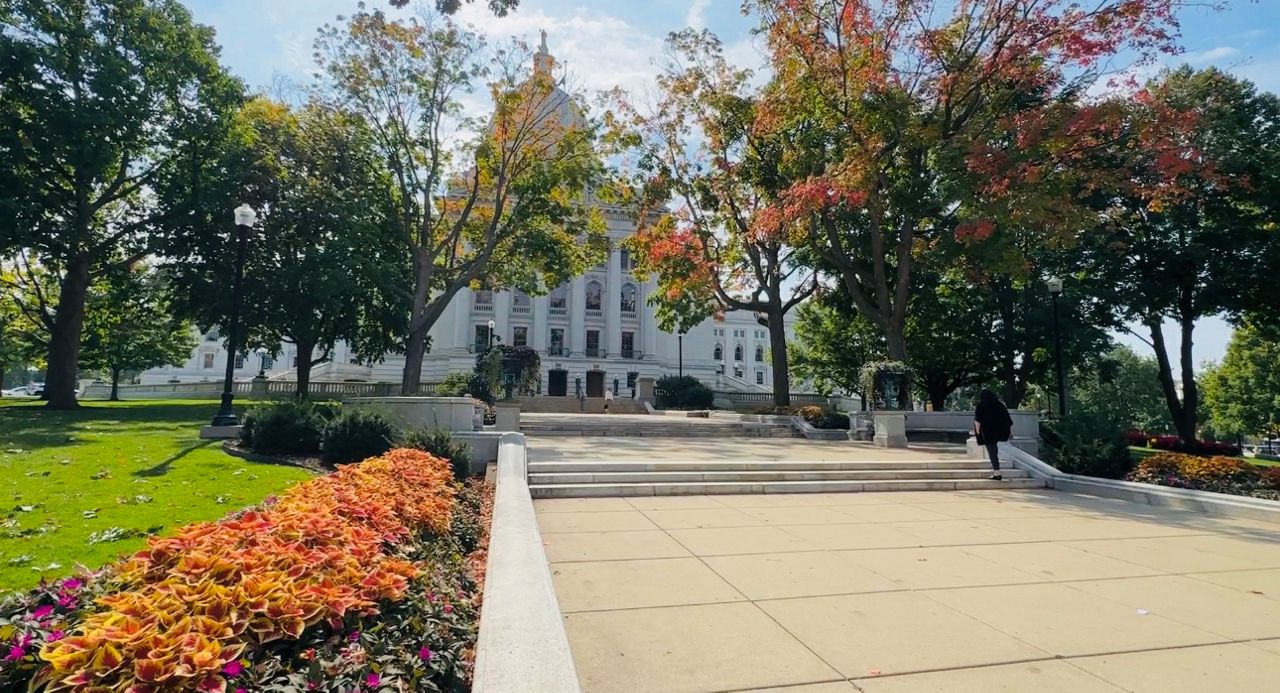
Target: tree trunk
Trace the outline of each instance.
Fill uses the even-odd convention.
[[[1198,389],[1195,379],[1193,352],[1193,341],[1194,319],[1184,315],[1180,323],[1181,332],[1180,359],[1182,387],[1182,421],[1178,428],[1180,435],[1186,443],[1192,444],[1196,441],[1198,430]],[[1183,435],[1184,430],[1188,435]]]
[[[783,312],[779,310],[768,315],[768,326],[772,367],[773,371],[773,401],[775,406],[790,406],[790,381],[784,318]]]
[[[890,319],[885,326],[885,331],[887,355],[890,360],[901,362],[907,361],[907,347],[904,334],[905,330],[903,324],[896,320]]]
[[[309,394],[309,388],[312,366],[312,356],[314,349],[314,343],[301,342],[295,342],[297,356],[298,355],[296,371],[296,384],[295,397],[299,400],[305,400]]]
[[[118,390],[120,371],[119,367],[111,367],[111,390],[109,400],[112,401],[119,401]]]
[[[401,396],[410,396],[419,393],[423,359],[426,351],[426,343],[430,325],[426,325],[415,330],[411,330],[406,341],[405,358],[405,365],[402,375]]]
[[[1157,358],[1159,379],[1163,394],[1178,436],[1185,442],[1193,443],[1195,439],[1194,423],[1188,430],[1183,404],[1179,399],[1171,369],[1171,364],[1159,321],[1157,317],[1154,321],[1148,322],[1148,328],[1151,334],[1153,349]],[[1194,420],[1194,413],[1190,419]]]
[[[933,411],[945,411],[946,407],[946,401],[950,391],[945,384],[939,383],[932,383],[926,382],[924,387],[928,395],[931,407]]]
[[[73,409],[78,406],[76,400],[78,364],[85,310],[85,302],[90,281],[89,260],[81,255],[68,263],[60,288],[60,294],[49,342],[45,390],[46,406],[51,409],[62,410]]]

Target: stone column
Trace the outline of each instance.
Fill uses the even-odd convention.
[[[640,303],[641,316],[640,327],[640,349],[645,360],[658,360],[659,329],[656,316],[656,309],[650,305],[648,300],[650,296],[657,289],[652,277],[643,282],[637,299]]]
[[[510,345],[512,332],[511,319],[511,308],[513,301],[513,294],[509,291],[494,292],[494,310],[492,318],[496,323],[497,344]]]
[[[606,318],[606,357],[618,357],[621,353],[621,288],[625,278],[621,266],[621,254],[615,244],[611,243],[609,251],[605,314]]]
[[[548,325],[549,309],[549,296],[543,295],[532,299],[532,316],[533,320],[529,342],[529,345],[545,357],[549,341],[549,329]]]
[[[569,333],[566,346],[571,356],[583,356],[585,351],[585,297],[586,283],[583,276],[577,276],[572,281],[568,308],[570,319]]]
[[[455,353],[465,353],[470,345],[473,338],[473,332],[471,327],[472,291],[466,287],[457,292],[451,302],[451,308],[454,312],[455,325],[454,338],[454,343],[450,345]]]

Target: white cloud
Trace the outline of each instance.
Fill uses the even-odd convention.
[[[686,15],[685,21],[688,26],[697,29],[702,29],[706,27],[705,11],[709,6],[712,0],[692,0]]]
[[[1219,46],[1207,50],[1187,53],[1182,57],[1187,62],[1196,65],[1211,63],[1239,54],[1239,49],[1229,46]]]

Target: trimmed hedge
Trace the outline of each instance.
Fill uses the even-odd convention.
[[[691,376],[676,376],[668,375],[658,379],[655,384],[655,392],[656,406],[661,409],[690,410],[710,409],[714,407],[714,392],[695,377]]]
[[[394,446],[399,436],[397,428],[390,420],[377,412],[359,409],[345,409],[326,425],[322,435],[321,448],[325,461],[336,464],[353,463],[383,454]]]
[[[320,452],[322,434],[327,422],[335,416],[338,405],[333,404],[291,400],[281,400],[252,405],[245,413],[239,437],[242,444],[253,452],[269,455],[286,455],[311,456]]]
[[[465,442],[454,440],[449,430],[423,428],[409,432],[405,435],[402,443],[404,447],[421,450],[450,462],[455,480],[462,481],[470,477],[471,446]]]
[[[1060,470],[1067,473],[1113,479],[1123,479],[1134,468],[1125,434],[1112,422],[1098,417],[1074,415],[1055,423],[1041,423],[1041,438],[1045,445],[1045,461]]]

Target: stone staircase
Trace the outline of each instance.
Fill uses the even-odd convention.
[[[545,396],[525,396],[516,398],[520,405],[522,414],[533,413],[578,414],[604,414],[604,397],[589,397],[582,400],[572,397],[553,397]],[[610,414],[646,414],[648,410],[637,400],[633,400],[628,397],[617,397],[610,404]]]
[[[803,438],[803,434],[793,429],[789,424],[715,420],[674,417],[650,416],[641,421],[637,417],[591,416],[549,416],[527,415],[522,411],[520,429],[525,435],[536,437],[571,436],[697,438]]]
[[[963,459],[936,460],[848,461],[615,461],[597,460],[566,462],[533,461],[529,462],[529,484],[533,498],[619,496],[888,491],[936,491],[1043,488],[1043,480],[1031,478],[1024,470],[1004,469],[1004,481],[987,480],[990,470],[987,462]]]

